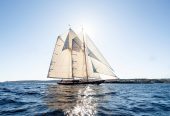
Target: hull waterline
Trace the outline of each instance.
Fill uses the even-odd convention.
[[[100,85],[98,84],[104,83],[104,80],[91,80],[87,81],[73,80],[65,80],[58,82],[58,84],[63,85],[73,85],[86,84],[95,84]]]

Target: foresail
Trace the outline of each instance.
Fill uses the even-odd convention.
[[[101,74],[102,75],[103,73],[103,75],[107,75],[113,77],[112,79],[117,78],[115,74],[114,73],[113,69],[111,67],[100,52],[88,36],[87,33],[85,36],[87,48],[85,49],[87,49],[88,61],[88,73],[90,77],[95,77],[99,78]]]
[[[98,73],[112,76],[116,76],[113,72],[112,70],[102,63],[97,60],[93,58],[91,58],[92,65],[93,67],[93,71],[94,73]]]
[[[113,70],[107,61],[104,57],[100,52],[93,42],[86,33],[85,35],[87,47],[87,50],[88,56],[92,57],[104,64],[108,66],[111,70]]]
[[[72,78],[71,71],[72,71],[71,66],[71,51],[69,49],[63,50],[63,49],[65,42],[67,39],[64,39],[65,41],[59,36],[56,43],[52,58],[48,74],[48,77],[55,78]]]

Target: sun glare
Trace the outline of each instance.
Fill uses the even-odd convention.
[[[92,20],[88,21],[90,20],[77,20],[79,21],[75,21],[72,25],[71,23],[72,26],[70,26],[74,28],[72,29],[74,29],[78,32],[80,32],[82,29],[83,27],[83,31],[87,33],[89,33],[87,34],[91,37],[95,37],[96,34],[98,30],[97,31],[98,27],[97,29],[98,25],[97,27],[97,22],[93,22]]]

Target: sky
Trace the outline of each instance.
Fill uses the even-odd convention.
[[[69,23],[74,30],[74,28],[79,29],[83,25],[85,30],[98,48],[110,64],[119,78],[170,78],[170,0],[26,0],[1,0],[0,3],[0,81],[29,80],[44,80],[46,79],[52,54],[57,36],[65,32],[69,29]]]

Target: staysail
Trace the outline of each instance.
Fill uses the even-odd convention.
[[[67,35],[68,36],[59,36],[57,39],[52,58],[50,65],[49,71],[48,73],[48,77],[52,78],[69,79],[90,79],[94,78],[95,79],[99,79],[100,77],[100,75],[108,75],[112,77],[115,79],[117,78],[113,71],[113,70],[109,64],[91,40],[87,34],[84,34],[84,32],[77,34],[71,29],[70,29]]]
[[[102,76],[100,75],[105,75],[112,76],[113,79],[116,79],[117,77],[114,73],[114,72],[110,65],[109,64],[100,52],[92,41],[87,34],[84,34],[84,36],[86,40],[87,51],[88,61],[89,76],[92,77],[97,77],[95,78]]]

